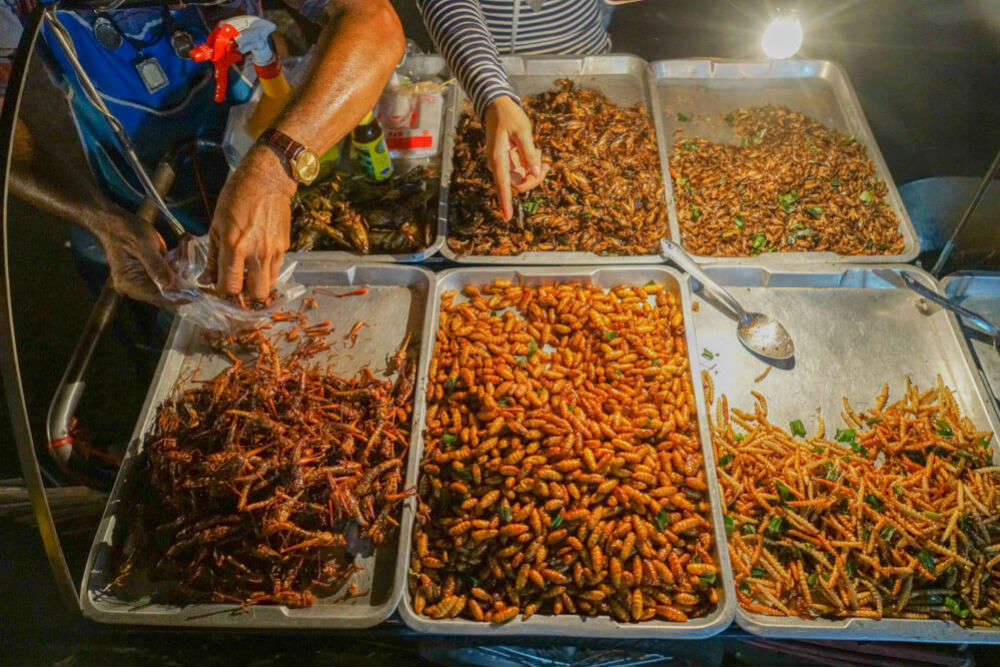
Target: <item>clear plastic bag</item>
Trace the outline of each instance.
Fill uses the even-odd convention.
[[[209,236],[196,237],[187,235],[169,254],[167,258],[176,275],[176,283],[168,287],[160,286],[161,294],[168,300],[175,304],[178,315],[202,328],[210,330],[235,331],[254,328],[265,324],[273,313],[288,309],[290,304],[305,293],[305,287],[291,281],[297,262],[286,259],[273,290],[274,297],[267,307],[258,309],[245,308],[217,295],[211,278],[205,277],[209,253]]]

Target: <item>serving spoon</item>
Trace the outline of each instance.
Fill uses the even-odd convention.
[[[794,344],[787,331],[779,321],[763,313],[746,311],[732,294],[707,275],[692,257],[678,245],[666,239],[661,239],[662,256],[676,263],[682,270],[696,279],[727,304],[737,316],[737,336],[741,343],[750,351],[768,359],[779,361],[787,360],[794,355]]]

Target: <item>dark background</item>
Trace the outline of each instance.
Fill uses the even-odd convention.
[[[855,0],[844,2],[802,3],[807,33],[800,57],[835,60],[846,69],[897,185],[928,176],[981,176],[1000,143],[1000,1]],[[44,439],[41,421],[75,339],[90,309],[93,299],[80,278],[66,243],[70,228],[12,201],[8,245],[20,362],[37,444]],[[633,53],[649,60],[697,56],[756,57],[767,10],[761,3],[694,0],[649,0],[617,9],[611,28],[615,51]],[[16,633],[42,647],[55,627],[72,619],[60,609],[36,535],[29,529],[0,525],[0,645],[6,632]],[[112,338],[101,343],[93,365],[85,401],[80,411],[98,442],[123,444],[130,435],[149,380],[135,373],[132,364]],[[21,113],[36,129],[59,145],[65,162],[53,168],[85,170],[73,129],[60,97],[36,65]],[[20,476],[5,402],[0,405],[0,478]],[[432,47],[411,0],[395,0],[408,36],[426,50]],[[92,535],[85,532],[66,542],[77,577]]]

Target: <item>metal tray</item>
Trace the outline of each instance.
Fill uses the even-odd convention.
[[[712,513],[711,517],[716,547],[715,556],[720,566],[722,587],[719,605],[710,615],[680,623],[671,623],[659,620],[630,624],[620,623],[610,618],[588,618],[566,615],[557,616],[537,614],[525,621],[518,618],[501,626],[461,619],[434,620],[414,613],[408,589],[404,590],[399,612],[403,620],[413,630],[434,634],[495,636],[557,636],[568,637],[653,639],[657,638],[690,639],[705,638],[719,633],[729,625],[735,611],[736,599],[727,549],[721,548],[726,539],[706,417],[703,391],[696,377],[692,377]],[[488,267],[451,269],[440,273],[429,305],[424,331],[424,340],[430,352],[421,359],[416,400],[421,406],[425,405],[429,365],[440,317],[440,295],[444,291],[503,278],[525,284],[574,281],[609,288],[623,283],[641,285],[651,280],[662,282],[680,299],[688,333],[689,364],[695,368],[692,328],[691,297],[685,282],[676,270],[661,265],[638,267],[517,268]],[[410,458],[406,481],[407,487],[416,486],[423,449],[423,425],[421,421],[415,455]],[[412,544],[408,542],[402,548],[407,565]],[[410,505],[415,507],[416,499],[410,498]]]
[[[674,132],[681,124],[676,117],[677,111],[691,115],[691,121],[682,124],[686,136],[703,138],[715,141],[733,141],[733,131],[722,118],[736,107],[766,103],[779,104],[812,117],[826,125],[853,135],[865,148],[878,176],[887,184],[889,204],[898,218],[904,244],[902,254],[859,256],[820,252],[767,253],[751,257],[697,256],[700,263],[721,262],[776,266],[795,262],[906,263],[916,258],[920,250],[919,240],[849,80],[843,69],[833,62],[813,60],[749,61],[725,62],[707,59],[657,60],[651,64],[651,89],[654,101],[654,116],[663,154],[669,155],[672,149]],[[681,238],[671,178],[665,178],[672,240],[680,244]]]
[[[125,522],[119,520],[129,512],[127,487],[138,482],[131,478],[143,436],[152,425],[157,405],[170,393],[178,377],[189,373],[200,363],[199,378],[211,377],[228,363],[208,348],[199,329],[177,319],[172,329],[88,557],[81,589],[81,606],[86,617],[103,623],[198,627],[257,628],[368,628],[388,618],[396,607],[405,585],[408,549],[399,548],[411,542],[410,506],[404,507],[399,534],[368,557],[355,559],[362,569],[351,578],[367,596],[338,601],[346,587],[306,609],[262,605],[241,609],[239,605],[215,604],[168,605],[150,602],[156,585],[139,586],[124,600],[106,589],[114,574],[111,558],[112,545],[123,538]],[[397,350],[407,330],[419,335],[423,326],[427,300],[434,283],[433,273],[418,267],[367,264],[352,266],[319,261],[300,261],[293,278],[304,285],[334,287],[369,286],[369,294],[342,299],[326,294],[315,294],[319,307],[311,313],[316,321],[329,318],[336,326],[329,351],[321,358],[339,375],[352,375],[369,362],[376,374],[385,368],[386,359]],[[415,403],[408,461],[410,468],[417,462],[414,453],[422,418],[421,403]],[[356,346],[351,349],[343,338],[356,320],[363,319],[370,325],[360,329]],[[421,364],[430,350],[424,337],[420,345]]]
[[[532,95],[554,89],[556,79],[568,78],[582,86],[601,91],[618,105],[631,106],[642,102],[653,121],[655,110],[650,88],[649,64],[637,56],[622,54],[575,58],[506,56],[501,59],[515,92],[520,95]],[[538,264],[547,265],[584,265],[656,263],[660,261],[659,255],[605,256],[589,252],[571,251],[530,251],[515,255],[458,255],[445,243],[440,250],[442,256],[461,264],[522,265]],[[461,114],[463,95],[458,95],[455,100],[448,141],[442,174],[451,178],[454,137]],[[669,189],[666,155],[663,141],[658,141],[661,176]],[[446,205],[442,210],[446,217],[448,212]]]
[[[454,114],[459,93],[457,85],[451,84],[443,91],[441,153],[437,156],[413,159],[395,159],[394,164],[397,172],[401,173],[417,166],[431,166],[440,167],[438,210],[435,237],[429,246],[417,252],[401,254],[379,254],[361,255],[347,250],[333,250],[311,251],[289,253],[294,260],[315,259],[355,264],[395,262],[402,263],[418,263],[436,254],[445,244],[448,193],[451,177],[451,159],[454,133],[453,129],[458,121]],[[407,68],[425,77],[436,77],[446,80],[452,76],[442,56],[413,54],[406,56],[405,63]],[[444,155],[448,165],[447,174],[444,168]]]
[[[699,288],[693,298],[700,303],[693,320],[697,341],[696,370],[708,370],[713,378],[715,399],[726,393],[730,406],[750,410],[754,400],[749,391],[757,390],[768,399],[768,419],[779,426],[800,418],[811,433],[820,409],[828,434],[841,425],[842,397],[846,396],[857,410],[872,403],[886,381],[889,385],[891,401],[899,397],[907,375],[922,388],[935,384],[937,374],[951,387],[962,410],[978,427],[1000,432],[1000,423],[952,313],[935,306],[919,306],[919,297],[908,290],[897,289],[873,273],[874,267],[828,264],[799,269],[774,269],[720,263],[706,268],[711,277],[730,289],[747,309],[761,311],[779,318],[795,341],[797,354],[792,362],[775,368],[758,384],[753,380],[766,369],[765,363],[745,349],[735,338],[735,321]],[[737,609],[736,623],[754,634],[775,638],[1000,643],[1000,631],[989,629],[966,629],[954,623],[934,620],[882,619],[807,620],[796,617],[773,617]],[[928,273],[908,265],[891,265],[890,270],[905,271],[930,288],[939,291],[936,282]],[[710,361],[702,353],[706,349],[714,355]],[[994,458],[999,444],[994,440]]]
[[[962,306],[980,314],[992,323],[1000,323],[1000,272],[978,271],[960,271],[945,278],[940,282],[946,296]],[[988,338],[977,330],[963,325],[962,329],[995,400],[1000,411],[1000,357]]]

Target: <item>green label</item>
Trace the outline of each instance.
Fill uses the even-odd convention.
[[[384,137],[380,137],[375,141],[364,143],[353,142],[366,175],[373,180],[384,180],[390,177],[394,171],[390,156],[384,141]]]

